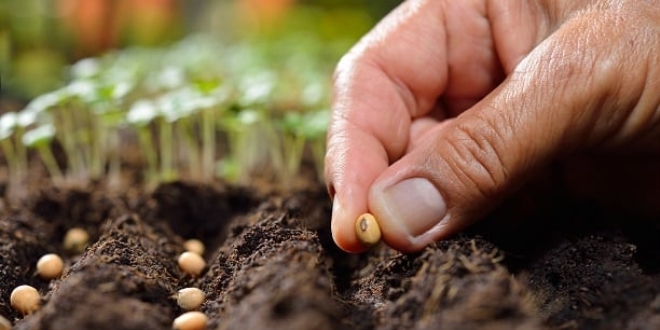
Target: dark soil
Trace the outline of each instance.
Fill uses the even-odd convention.
[[[172,320],[181,313],[173,297],[177,290],[193,285],[205,291],[207,300],[201,309],[210,319],[209,329],[627,329],[660,329],[660,223],[608,215],[587,204],[555,199],[530,211],[501,212],[459,236],[440,242],[417,254],[402,254],[382,246],[362,255],[349,255],[336,249],[329,233],[330,204],[324,189],[319,186],[283,193],[219,184],[210,185],[176,182],[162,185],[150,193],[138,187],[113,193],[102,188],[72,189],[41,187],[38,194],[21,203],[5,203],[0,212],[0,314],[13,321],[15,329],[170,329]],[[192,278],[179,271],[176,260],[185,238],[200,238],[206,243],[208,267],[200,278]],[[36,286],[43,296],[43,307],[34,314],[23,318],[8,305],[11,290],[22,283]],[[37,258],[50,251],[64,255],[67,267],[62,278],[49,282],[34,275]],[[75,256],[62,251],[62,236],[70,227],[84,227],[93,237],[85,252]]]

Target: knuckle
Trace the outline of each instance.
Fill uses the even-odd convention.
[[[471,188],[485,198],[497,197],[504,186],[509,183],[510,174],[503,158],[502,144],[503,140],[499,132],[499,128],[486,119],[472,120],[469,124],[458,124],[452,135],[448,140],[448,144],[450,157],[445,158],[452,171],[464,186]]]

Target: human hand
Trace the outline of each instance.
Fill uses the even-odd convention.
[[[463,1],[411,0],[403,3],[358,43],[339,63],[335,75],[333,110],[326,157],[326,181],[333,200],[332,230],[335,243],[348,252],[364,251],[356,237],[353,224],[359,215],[368,211],[377,216],[386,244],[403,251],[413,251],[453,234],[478,220],[552,163],[560,164],[568,189],[581,196],[606,201],[654,215],[660,214],[660,65],[660,1],[610,0]]]

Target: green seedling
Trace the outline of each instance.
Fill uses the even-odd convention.
[[[323,178],[323,159],[325,151],[325,134],[329,120],[329,111],[316,111],[314,112],[301,113],[291,112],[287,113],[280,119],[279,126],[280,130],[278,135],[280,139],[281,143],[279,147],[276,151],[279,155],[273,155],[280,179],[284,183],[291,182],[292,177],[298,173],[303,160],[305,148],[309,146],[313,157],[317,175],[319,178]]]
[[[123,109],[123,99],[129,94],[133,87],[131,83],[127,82],[119,82],[115,83],[97,84],[96,95],[92,102],[91,107],[92,123],[94,131],[88,139],[93,151],[93,157],[90,161],[90,174],[93,179],[100,179],[104,172],[106,165],[108,169],[108,178],[107,182],[110,187],[119,187],[121,164],[121,129],[124,122],[125,112]]]
[[[153,185],[157,184],[158,174],[158,155],[156,151],[154,142],[152,137],[151,126],[150,126],[158,115],[157,109],[153,101],[147,100],[139,100],[132,105],[126,116],[126,124],[134,128],[137,134],[140,145],[145,159],[146,167],[146,178],[149,183]]]
[[[108,54],[101,57],[81,60],[70,67],[71,82],[63,88],[36,98],[22,112],[0,116],[0,144],[15,188],[25,178],[28,161],[27,149],[34,149],[52,177],[84,184],[91,180],[104,179],[111,187],[116,185],[121,172],[123,147],[129,145],[138,146],[143,158],[143,176],[150,185],[182,178],[209,181],[219,177],[247,184],[254,174],[267,175],[287,185],[296,176],[306,155],[311,155],[321,178],[328,112],[316,110],[326,108],[329,102],[329,74],[340,51],[335,54],[326,47],[329,43],[307,36],[296,35],[275,42],[268,40],[251,40],[233,44],[220,44],[208,37],[193,36],[165,49],[132,48]],[[61,145],[66,161],[61,164],[56,163],[49,147],[54,143]]]
[[[224,106],[230,94],[228,88],[223,88],[219,79],[198,79],[193,82],[195,89],[202,95],[198,99],[196,107],[201,110],[198,123],[201,128],[201,171],[203,180],[211,180],[215,174],[216,162],[215,156],[216,150],[216,118]]]
[[[167,181],[175,180],[179,178],[180,171],[176,171],[177,165],[191,167],[195,169],[199,167],[196,161],[199,156],[199,149],[193,137],[191,122],[193,116],[198,110],[194,102],[197,96],[190,88],[185,88],[173,91],[161,96],[157,103],[159,115],[156,119],[156,124],[158,131],[160,158],[160,167],[161,179]],[[183,157],[180,157],[178,150],[184,152]],[[180,145],[184,147],[177,147]]]
[[[292,112],[284,114],[279,123],[279,137],[281,142],[278,149],[273,150],[279,154],[272,155],[275,160],[276,172],[280,177],[280,181],[284,183],[288,183],[292,182],[292,178],[298,173],[301,163],[306,140],[304,135],[302,135],[300,130],[304,123],[303,116],[299,113]]]
[[[324,162],[326,147],[326,135],[330,120],[330,113],[329,108],[325,110],[322,110],[305,113],[304,118],[303,132],[302,133],[310,147],[318,180],[323,182],[324,174]]]
[[[26,147],[33,148],[37,150],[52,179],[56,182],[63,182],[63,176],[54,156],[50,146],[55,136],[55,127],[51,124],[44,124],[26,132],[22,137],[22,142]]]
[[[227,134],[227,139],[229,147],[229,161],[224,163],[225,170],[230,169],[234,170],[234,177],[228,178],[236,182],[246,183],[251,179],[251,175],[266,166],[269,162],[268,155],[269,142],[270,134],[267,120],[261,112],[254,109],[244,109],[240,110],[229,111],[227,115],[222,117],[219,124]]]
[[[8,112],[0,116],[0,146],[4,155],[9,173],[9,179],[8,192],[11,197],[22,195],[22,187],[21,183],[26,176],[27,162],[27,158],[23,157],[17,150],[17,146],[14,140],[14,134],[17,124],[17,114],[14,112]]]

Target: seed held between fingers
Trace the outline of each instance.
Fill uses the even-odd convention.
[[[187,312],[174,319],[172,329],[177,330],[201,330],[206,329],[208,319],[204,313],[196,311],[191,312]]]
[[[13,308],[19,312],[24,315],[28,315],[34,312],[40,308],[41,298],[39,292],[35,288],[28,285],[22,285],[15,288],[12,292],[10,296],[10,303]]]
[[[369,213],[365,213],[358,217],[355,224],[355,228],[357,237],[361,244],[367,247],[370,247],[378,244],[381,238],[381,231],[377,221],[373,215]]]

